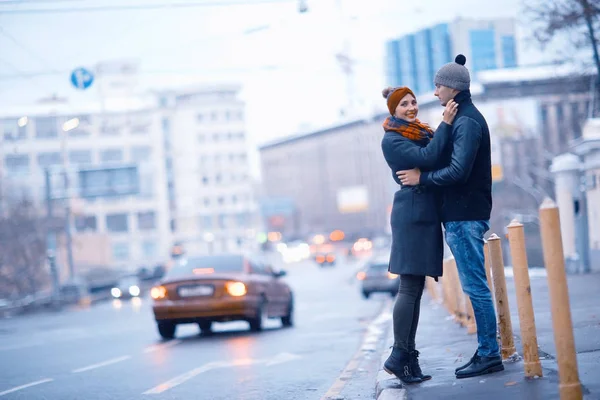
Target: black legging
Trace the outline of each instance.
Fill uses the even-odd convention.
[[[420,310],[420,303],[425,283],[425,276],[409,275],[401,275],[398,295],[394,307],[393,314],[394,346],[406,351],[411,351],[415,350],[415,338],[418,325]]]

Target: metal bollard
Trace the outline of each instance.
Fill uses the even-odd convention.
[[[543,377],[542,367],[539,359],[537,338],[535,320],[533,309],[530,283],[523,225],[514,219],[507,227],[513,267],[521,335],[523,344],[523,353],[525,374],[526,378]]]
[[[566,279],[564,255],[560,227],[560,221],[558,207],[551,199],[547,198],[542,204],[539,211],[544,262],[545,264],[550,295],[551,309],[559,372],[559,391],[561,400],[578,400],[583,398],[582,390],[578,375],[578,370],[571,315],[568,288]]]
[[[501,351],[503,360],[513,357],[516,353],[513,336],[511,319],[507,293],[503,258],[500,238],[494,233],[488,240],[490,251],[490,257],[494,290],[497,308],[498,321],[501,339],[502,347]]]

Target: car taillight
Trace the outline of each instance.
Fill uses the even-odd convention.
[[[228,294],[232,296],[237,297],[243,296],[247,293],[247,289],[245,284],[241,282],[226,282],[225,284],[225,288]]]
[[[357,279],[360,280],[364,280],[366,277],[366,273],[363,271],[357,273]]]
[[[398,275],[390,272],[388,272],[387,277],[388,275],[388,279],[394,279],[398,277]]]
[[[150,292],[152,298],[156,300],[158,300],[166,298],[167,292],[166,288],[163,286],[159,286],[157,287],[153,287]]]
[[[328,255],[326,259],[328,263],[329,261],[330,263],[334,261],[335,260],[335,256],[333,255]]]
[[[321,255],[317,256],[316,259],[317,263],[321,263],[325,262],[325,257]]]

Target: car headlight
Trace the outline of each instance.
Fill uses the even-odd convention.
[[[241,282],[226,282],[225,284],[225,288],[228,294],[232,296],[237,297],[243,296],[247,293],[247,289],[245,284]]]
[[[156,286],[158,287],[153,287],[150,292],[152,298],[156,300],[162,299],[166,298],[167,292],[166,288],[163,286]]]
[[[136,297],[140,295],[140,288],[136,285],[134,285],[129,287],[129,294],[134,297]]]
[[[111,291],[111,295],[115,298],[120,298],[122,294],[121,290],[118,288],[112,288]]]
[[[388,279],[394,279],[398,277],[398,275],[391,272],[388,272],[387,277],[388,275]]]

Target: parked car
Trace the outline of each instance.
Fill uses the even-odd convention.
[[[357,279],[361,281],[361,288],[363,297],[368,298],[373,292],[380,292],[389,293],[392,297],[396,295],[398,291],[400,280],[399,276],[388,271],[389,263],[389,259],[386,257],[373,259],[367,262],[362,270],[357,273]]]
[[[265,318],[280,318],[283,326],[292,326],[294,305],[292,289],[280,278],[286,275],[286,271],[275,271],[267,265],[247,256],[231,254],[205,256],[181,258],[167,273],[159,285],[152,288],[153,310],[159,333],[165,339],[174,338],[177,324],[197,323],[202,331],[210,331],[213,322],[225,322],[239,320],[248,321],[251,331],[261,331]]]

